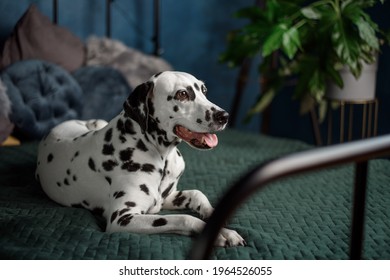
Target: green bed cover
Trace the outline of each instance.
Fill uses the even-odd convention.
[[[0,147],[0,255],[2,259],[186,259],[192,244],[192,238],[172,234],[144,235],[128,233],[105,233],[102,229],[103,223],[87,210],[63,207],[49,200],[34,179],[37,143],[28,143],[18,147]],[[348,259],[353,179],[353,166],[345,166],[340,168],[323,171],[280,181],[272,184],[265,190],[256,194],[242,206],[229,222],[228,227],[236,230],[247,240],[247,247],[224,248],[215,248],[212,259]],[[196,188],[202,190],[214,205],[228,187],[252,166],[271,158],[312,147],[301,142],[228,130],[220,134],[220,145],[214,150],[205,152],[194,150],[183,144],[179,145],[186,161],[186,170],[179,184],[179,189],[189,189]],[[364,249],[363,256],[367,259],[390,259],[390,160],[373,160],[369,166],[368,205],[366,221]]]

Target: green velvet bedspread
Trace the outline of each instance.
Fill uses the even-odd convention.
[[[102,222],[87,210],[63,207],[49,200],[34,178],[37,143],[28,143],[18,147],[0,147],[0,255],[2,259],[185,259],[192,245],[193,238],[171,234],[146,235],[127,233],[105,233],[102,229]],[[229,222],[227,227],[237,230],[248,243],[247,247],[223,248],[216,248],[211,258],[220,259],[348,259],[349,245],[353,180],[353,166],[345,166],[340,168],[317,172],[280,181],[272,184],[265,190],[256,194],[239,209]],[[190,189],[194,188],[202,190],[214,205],[229,186],[251,167],[268,159],[301,150],[314,148],[299,141],[274,138],[228,130],[219,134],[219,146],[214,150],[205,152],[191,149],[185,144],[180,144],[180,149],[186,161],[186,170],[179,184],[179,189]],[[370,162],[366,224],[363,256],[367,259],[390,259],[390,160],[375,160]]]

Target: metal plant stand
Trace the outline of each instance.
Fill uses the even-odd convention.
[[[354,122],[355,110],[360,108],[362,110],[361,117],[361,127],[360,134],[362,139],[377,135],[378,121],[378,112],[379,102],[377,98],[372,100],[362,101],[333,100],[329,100],[329,105],[332,101],[338,103],[339,107],[339,142],[342,143],[346,141],[350,141],[353,139],[354,131]],[[334,122],[330,106],[329,106],[327,120],[328,124],[327,141],[328,145],[332,144],[333,134],[333,130]]]

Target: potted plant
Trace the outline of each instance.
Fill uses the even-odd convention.
[[[301,112],[308,112],[315,104],[319,105],[320,120],[324,117],[326,110],[326,104],[324,100],[327,84],[330,80],[341,89],[345,85],[340,70],[345,66],[356,79],[361,76],[363,64],[370,64],[374,62],[383,42],[389,42],[389,34],[385,34],[371,18],[366,10],[379,2],[383,4],[385,0],[319,0],[310,2],[299,0],[294,1],[272,0],[267,0],[264,7],[253,6],[242,9],[236,13],[236,17],[249,19],[249,23],[238,30],[234,30],[229,34],[227,48],[220,58],[224,62],[233,67],[240,65],[245,58],[261,54],[262,61],[259,67],[263,81],[262,92],[257,102],[248,113],[248,116],[258,113],[268,106],[280,89],[293,81],[295,85],[294,97],[301,100]]]

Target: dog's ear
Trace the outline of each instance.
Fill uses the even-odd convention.
[[[123,105],[126,115],[135,120],[140,125],[142,130],[145,131],[147,126],[147,120],[149,112],[148,108],[149,100],[152,96],[154,86],[153,82],[148,81],[144,83],[137,86],[127,99]]]

